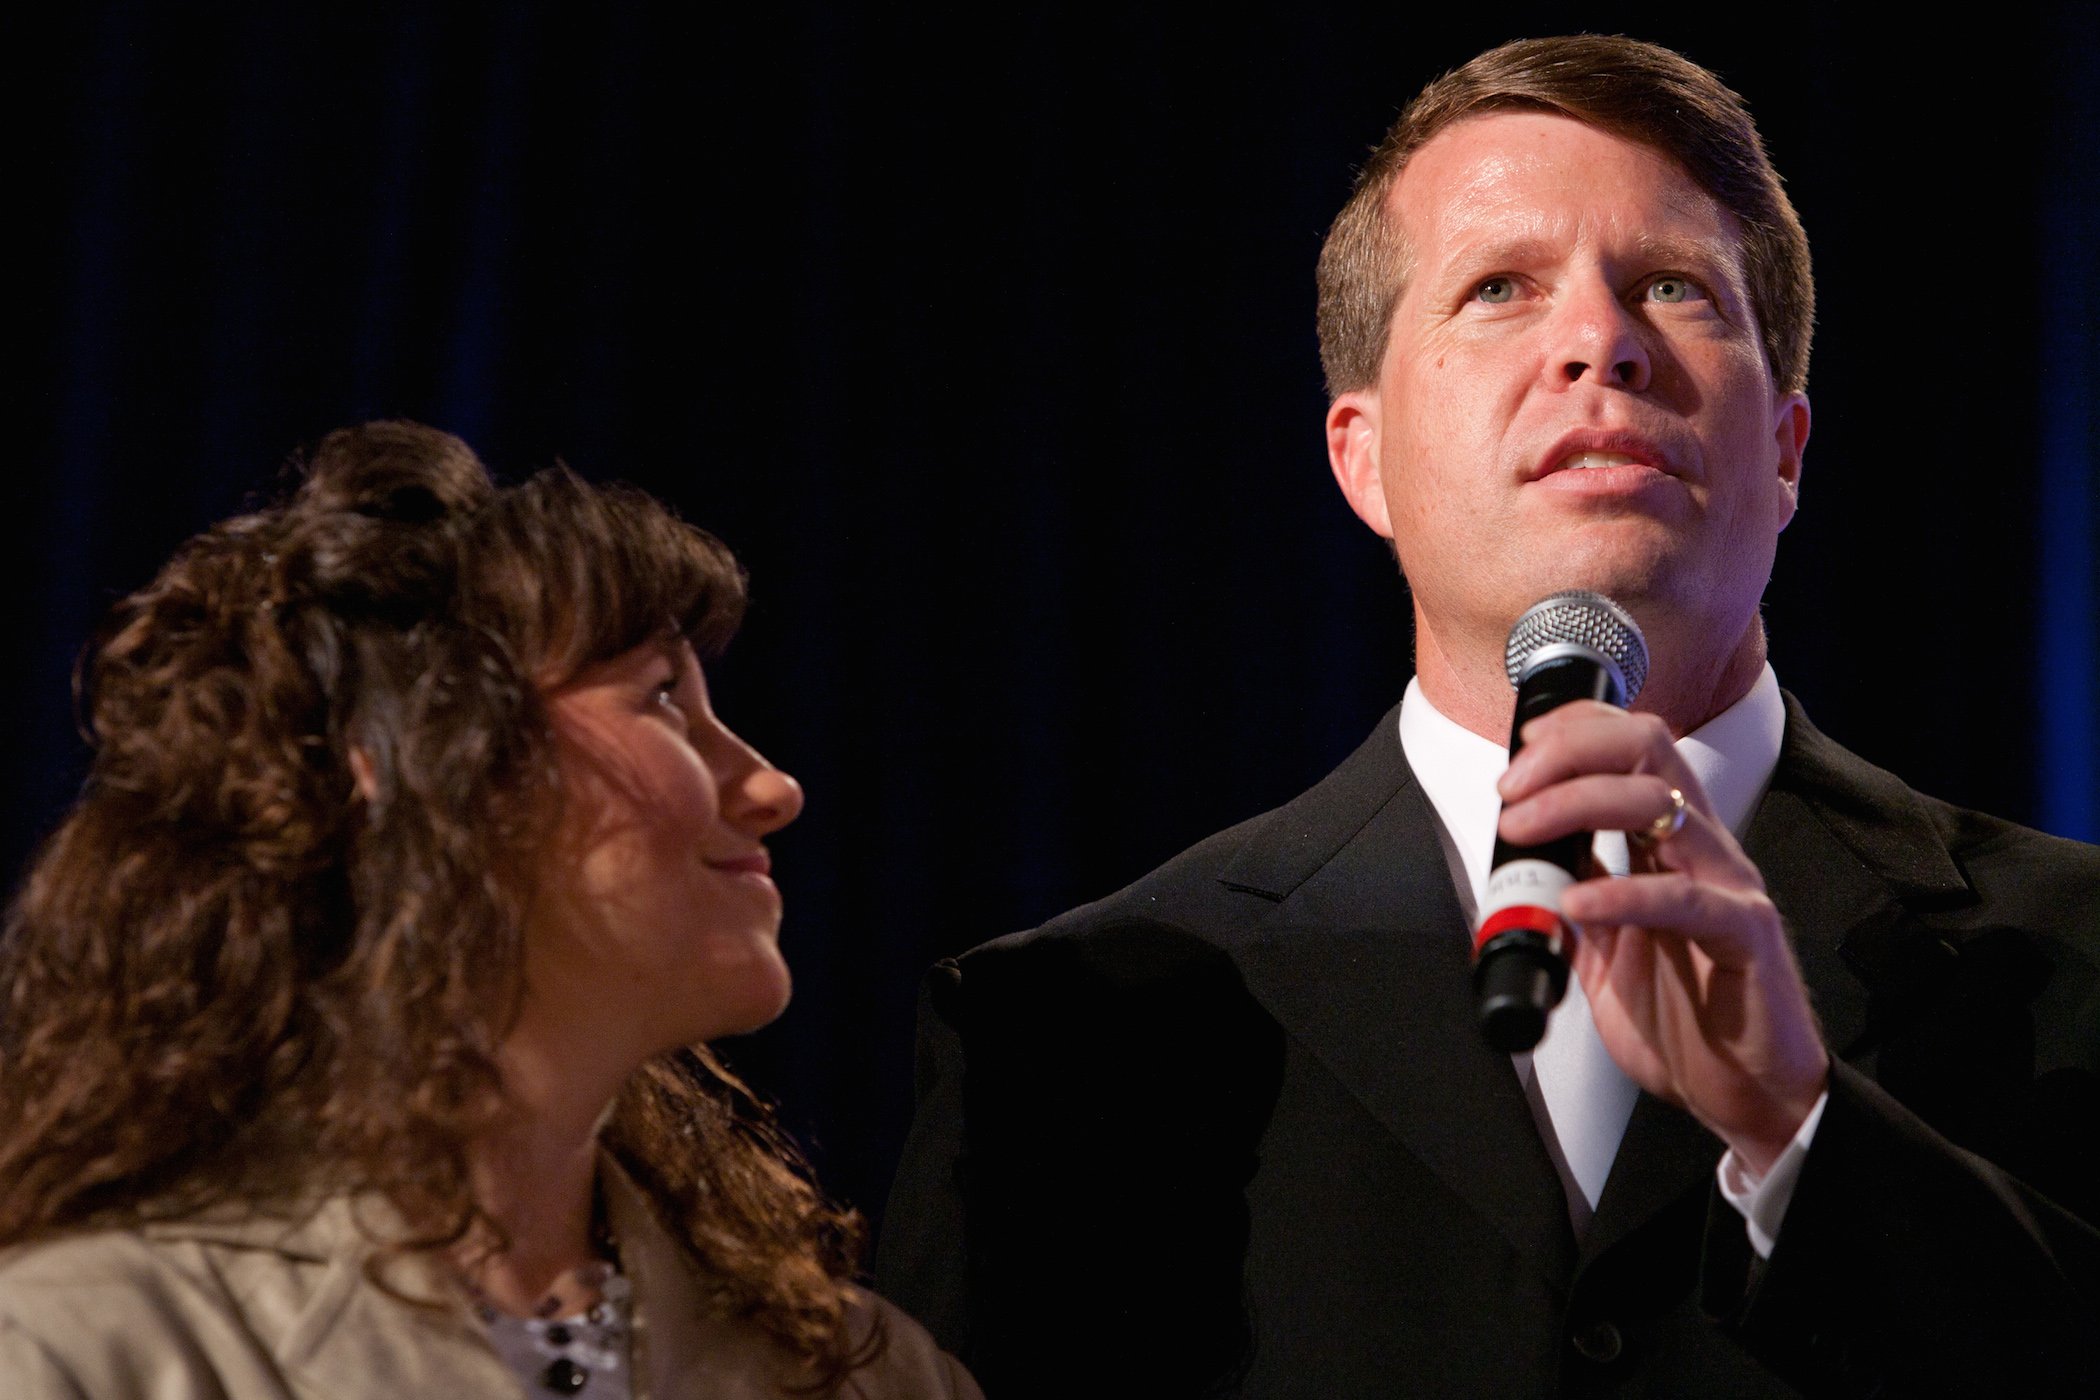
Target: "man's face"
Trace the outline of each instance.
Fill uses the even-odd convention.
[[[1408,162],[1387,204],[1413,255],[1376,385],[1338,398],[1327,420],[1334,469],[1359,516],[1394,541],[1423,625],[1447,648],[1500,639],[1519,612],[1549,593],[1572,586],[1599,589],[1632,607],[1645,624],[1731,651],[1752,625],[1780,531],[1791,517],[1808,419],[1805,397],[1775,390],[1752,312],[1735,219],[1662,153],[1558,116],[1525,112],[1472,117],[1438,134]]]

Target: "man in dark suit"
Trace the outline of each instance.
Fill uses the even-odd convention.
[[[1805,384],[1812,292],[1805,239],[1739,100],[1706,71],[1652,45],[1590,37],[1504,45],[1428,87],[1378,149],[1322,253],[1320,317],[1333,471],[1355,511],[1393,544],[1414,596],[1418,674],[1402,704],[1338,770],[1291,804],[1207,840],[1120,894],[935,969],[922,1020],[921,1107],[884,1230],[880,1280],[1000,1395],[2040,1394],[2100,1376],[2100,854],[1926,799],[1817,734],[1768,668],[1757,605],[1794,503],[1810,419]],[[1535,1056],[1493,1053],[1475,1030],[1466,958],[1499,807],[1499,832],[1522,843],[1596,830],[1599,873],[1565,891],[1577,979]],[[1640,621],[1654,661],[1636,713],[1573,704],[1532,723],[1521,759],[1502,771],[1514,700],[1501,661],[1508,627],[1531,602],[1569,586],[1609,593]]]

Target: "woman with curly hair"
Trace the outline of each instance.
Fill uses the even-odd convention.
[[[0,1391],[40,1397],[517,1396],[976,1396],[976,1386],[908,1318],[852,1284],[860,1221],[824,1199],[769,1116],[703,1043],[771,1021],[790,993],[764,837],[796,817],[801,791],[714,717],[700,668],[738,623],[744,580],[725,548],[636,491],[590,486],[560,467],[502,489],[458,439],[398,421],[329,435],[285,500],[205,531],[122,605],[83,664],[83,709],[96,751],[81,798],[34,860],[0,942]]]

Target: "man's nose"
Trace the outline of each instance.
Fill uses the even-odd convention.
[[[1607,287],[1581,289],[1564,307],[1559,322],[1560,347],[1556,356],[1560,373],[1571,386],[1587,378],[1605,387],[1642,391],[1648,387],[1652,370],[1650,354],[1641,323],[1623,301]]]

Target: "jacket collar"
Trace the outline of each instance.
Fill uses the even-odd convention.
[[[463,1293],[435,1258],[409,1253],[384,1262],[378,1287],[365,1270],[383,1241],[399,1234],[399,1216],[379,1197],[337,1197],[277,1212],[220,1212],[145,1227],[152,1239],[195,1242],[251,1258],[222,1261],[219,1268],[244,1280],[235,1286],[244,1321],[303,1392],[345,1400],[370,1394],[523,1396],[521,1387],[492,1350]]]
[[[767,1400],[788,1393],[803,1379],[787,1354],[756,1328],[726,1320],[703,1273],[684,1246],[659,1219],[648,1197],[610,1154],[601,1154],[601,1175],[607,1214],[637,1301],[633,1355],[636,1400],[699,1400]],[[658,1325],[665,1318],[677,1320],[674,1326]]]
[[[523,1390],[492,1349],[463,1291],[434,1258],[411,1254],[389,1262],[381,1276],[402,1298],[373,1285],[364,1271],[379,1242],[399,1234],[399,1216],[378,1197],[332,1197],[315,1204],[273,1212],[221,1212],[145,1227],[153,1239],[193,1241],[220,1249],[272,1255],[276,1265],[257,1273],[268,1284],[242,1293],[243,1315],[286,1371],[319,1396],[414,1395],[523,1396]],[[599,1166],[607,1213],[636,1301],[636,1400],[674,1400],[678,1397],[773,1397],[797,1379],[780,1351],[758,1330],[721,1319],[702,1272],[678,1239],[660,1222],[644,1191],[609,1153],[600,1153]],[[653,1325],[662,1318],[678,1319],[675,1326]]]
[[[1772,798],[1782,796],[1799,800],[1825,831],[1810,844],[1836,844],[1851,853],[1852,862],[1896,898],[1936,903],[1963,898],[1970,891],[1929,805],[1897,777],[1847,751],[1816,729],[1795,697],[1783,691],[1787,723],[1778,766],[1750,830],[1749,845],[1771,849],[1784,845],[1782,817],[1794,810],[1784,804],[1775,813]],[[1367,739],[1321,782],[1261,819],[1218,877],[1228,888],[1282,901],[1332,859],[1414,780],[1399,742],[1397,705],[1378,722]]]
[[[1414,782],[1398,738],[1399,706],[1393,707],[1358,748],[1321,782],[1258,821],[1250,836],[1218,876],[1227,888],[1279,903],[1322,868]]]

